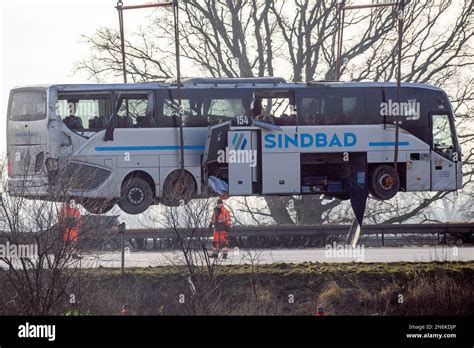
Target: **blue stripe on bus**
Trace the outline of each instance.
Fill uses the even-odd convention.
[[[105,147],[96,147],[95,150],[98,151],[142,151],[159,150],[157,151],[164,150],[178,150],[182,147],[178,146],[173,146],[127,146]],[[202,145],[183,145],[184,150],[204,150],[206,146]]]
[[[394,142],[369,142],[369,146],[395,146],[396,143]],[[409,144],[410,143],[406,141],[405,141],[398,142],[398,145],[401,146],[408,146]]]

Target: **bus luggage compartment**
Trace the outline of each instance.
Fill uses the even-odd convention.
[[[344,153],[301,153],[301,169],[302,185],[301,189],[302,193],[345,193],[349,192],[348,181],[350,174],[349,162],[344,160],[345,156]]]
[[[327,177],[317,177],[312,176],[308,177],[304,177],[302,181],[302,193],[308,193],[312,192],[316,193],[321,192],[340,193],[342,190],[342,182],[337,180],[328,180]]]

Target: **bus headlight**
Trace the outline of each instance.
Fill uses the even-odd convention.
[[[46,165],[47,169],[49,172],[53,171],[58,170],[59,166],[59,160],[57,159],[52,158],[48,158],[46,161]]]

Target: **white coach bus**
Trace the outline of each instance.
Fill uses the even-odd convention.
[[[179,179],[187,198],[202,197],[209,194],[208,178],[212,177],[226,184],[229,196],[323,194],[346,200],[359,189],[367,191],[376,199],[390,199],[400,191],[453,191],[461,188],[462,180],[459,145],[454,125],[453,110],[445,92],[436,87],[420,84],[402,84],[398,105],[395,83],[351,82],[288,83],[278,78],[232,79],[201,78],[185,80],[179,90],[174,83],[56,85],[19,87],[11,90],[7,120],[8,189],[11,195],[37,199],[62,200],[68,198],[77,198],[91,213],[104,213],[117,204],[128,214],[142,214],[151,204],[175,205],[179,200],[174,186]],[[181,159],[180,126],[184,133],[184,177],[180,175]],[[399,142],[395,144],[395,121],[399,119]],[[398,147],[398,166],[394,166],[394,147]],[[178,92],[183,108],[178,109]],[[56,187],[66,187],[59,195]]]

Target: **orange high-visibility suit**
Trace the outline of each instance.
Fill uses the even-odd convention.
[[[229,212],[223,205],[219,208],[215,208],[213,214],[211,223],[214,227],[213,240],[213,253],[216,255],[221,247],[223,255],[227,256],[228,250],[228,233],[231,226],[231,217]]]
[[[64,204],[62,208],[60,209],[59,214],[59,224],[63,232],[63,238],[64,242],[77,242],[78,240],[79,230],[82,224],[80,210],[72,207],[68,204]]]

